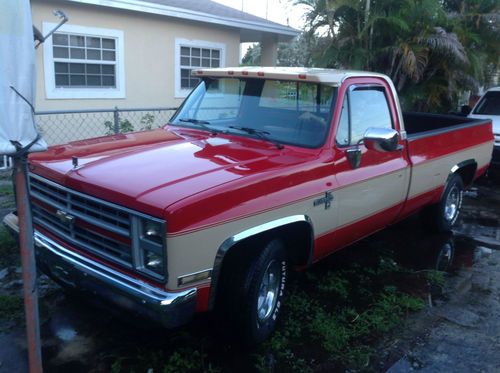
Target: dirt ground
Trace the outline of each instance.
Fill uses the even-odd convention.
[[[457,229],[450,235],[431,236],[416,228],[416,218],[411,219],[381,232],[356,248],[345,251],[354,253],[347,260],[357,260],[356,255],[363,256],[381,246],[398,252],[393,259],[417,272],[431,268],[448,273],[438,292],[423,286],[422,297],[427,305],[424,309],[408,316],[402,325],[378,338],[376,345],[377,357],[370,359],[367,365],[356,371],[400,373],[413,371],[432,372],[500,372],[500,366],[500,256],[500,178],[483,180],[467,193]],[[82,372],[125,371],[117,365],[103,365],[103,361],[111,361],[118,355],[124,362],[137,345],[144,345],[144,349],[158,349],[169,340],[185,334],[197,340],[218,332],[216,328],[207,327],[199,328],[206,320],[196,320],[184,329],[171,335],[146,327],[130,326],[130,320],[120,320],[116,315],[91,306],[77,297],[67,295],[43,275],[40,279],[40,298],[44,367],[46,372]],[[22,317],[14,315],[10,320],[0,320],[0,372],[27,372],[26,347]],[[0,294],[18,294],[21,288],[20,268],[16,265],[0,269]],[[0,196],[0,216],[12,208],[12,195]],[[340,371],[330,365],[315,362],[314,371]],[[203,366],[203,371],[236,371]],[[283,371],[268,365],[263,371]],[[423,285],[408,283],[407,287],[418,287]],[[343,367],[342,371],[354,371]],[[235,351],[227,350],[228,355]]]

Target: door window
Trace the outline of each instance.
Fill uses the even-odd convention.
[[[336,138],[338,145],[342,146],[355,145],[362,140],[367,129],[371,127],[384,128],[392,128],[392,122],[388,104],[383,87],[358,87],[350,88],[344,100]]]

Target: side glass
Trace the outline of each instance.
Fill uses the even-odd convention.
[[[341,114],[337,131],[336,137],[336,141],[338,145],[342,146],[346,146],[350,144],[349,137],[349,117],[348,113],[349,109],[348,107],[349,103],[346,95],[343,101]]]
[[[359,142],[363,137],[367,129],[371,127],[380,128],[392,128],[392,122],[388,104],[383,89],[365,88],[356,88],[351,91],[349,96],[351,109],[351,132],[350,145],[353,145]]]

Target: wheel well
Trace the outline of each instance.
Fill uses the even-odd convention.
[[[264,243],[276,238],[283,240],[291,264],[296,265],[307,265],[310,259],[313,242],[312,241],[312,229],[309,223],[305,222],[295,222],[284,226],[275,228],[245,239],[232,246],[226,254],[223,261],[222,268],[226,260],[236,255],[239,257],[247,257],[241,253],[235,254],[242,249],[252,254],[258,248],[260,243]]]
[[[477,163],[473,162],[475,163],[471,163],[464,165],[454,172],[457,174],[461,177],[465,187],[469,187],[472,183],[477,169]]]
[[[214,292],[210,297],[218,298],[224,290],[224,282],[230,281],[236,268],[240,268],[242,264],[248,263],[261,247],[271,240],[277,238],[283,240],[284,244],[286,250],[291,264],[297,266],[302,266],[307,265],[312,258],[313,240],[313,232],[310,224],[304,221],[291,223],[284,226],[275,228],[245,239],[233,245],[225,254],[221,262],[219,275],[214,278],[215,284]]]

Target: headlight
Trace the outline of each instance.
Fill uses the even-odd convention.
[[[163,228],[162,224],[158,222],[148,220],[142,222],[142,238],[159,244],[163,244],[163,234],[164,236]]]
[[[136,265],[136,269],[148,275],[159,279],[166,280],[166,246],[165,239],[166,229],[165,222],[153,218],[141,217],[138,222],[139,226],[138,232],[139,236],[136,242],[138,247],[138,261]]]
[[[143,263],[145,268],[159,274],[163,274],[163,270],[164,264],[163,256],[156,253],[148,250],[144,250],[143,261],[145,262]]]

